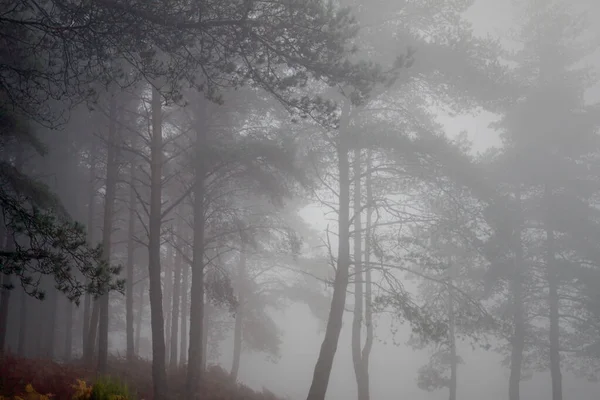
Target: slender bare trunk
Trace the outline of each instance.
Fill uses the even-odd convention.
[[[107,154],[106,177],[103,228],[102,243],[104,260],[110,263],[111,251],[111,241],[115,198],[116,194],[116,187],[118,175],[116,135],[117,109],[116,96],[111,93],[110,103],[108,136],[107,141]],[[108,338],[109,316],[109,295],[108,291],[99,297],[99,304],[100,308],[99,312],[98,343],[98,362],[97,367],[99,373],[104,374],[107,372],[108,364]]]
[[[52,360],[55,355],[55,343],[56,325],[56,321],[58,305],[59,292],[53,285],[49,291],[51,297],[48,299],[50,308],[48,313],[46,315],[47,320],[46,329],[47,334],[46,337],[46,345],[44,350],[44,354],[47,359]]]
[[[365,314],[366,336],[365,343],[362,352],[362,363],[365,389],[366,393],[370,395],[369,363],[374,339],[373,316],[372,281],[370,258],[372,246],[372,207],[373,199],[371,169],[372,165],[372,155],[369,149],[367,156],[366,196],[366,210],[365,243],[364,257],[365,283]]]
[[[204,372],[207,368],[208,362],[208,349],[210,329],[209,324],[211,320],[211,316],[214,310],[210,303],[207,300],[205,295],[204,309],[203,320],[202,345],[202,352],[201,367]]]
[[[11,279],[9,275],[2,274],[0,277],[2,278],[2,285],[0,299],[0,357],[4,354],[6,343],[6,336],[8,324],[8,315],[11,290],[8,288],[12,284]]]
[[[562,400],[562,381],[559,340],[560,336],[559,325],[559,296],[558,292],[559,280],[555,256],[555,232],[551,222],[552,212],[550,205],[552,200],[552,191],[546,184],[545,191],[545,200],[547,204],[546,229],[546,258],[547,280],[549,287],[548,296],[550,325],[549,334],[549,348],[550,368],[552,384],[552,400]]]
[[[230,374],[233,380],[237,381],[240,365],[242,346],[242,332],[244,312],[244,303],[245,299],[243,287],[244,287],[246,263],[245,242],[242,238],[237,280],[237,289],[238,305],[235,317],[233,352],[233,361]]]
[[[153,87],[152,96],[152,129],[151,152],[151,175],[149,229],[149,241],[148,245],[149,257],[149,292],[151,315],[152,345],[152,371],[155,400],[164,400],[167,394],[166,367],[166,357],[164,323],[162,304],[161,271],[161,258],[160,254],[161,240],[162,210],[162,167],[163,163],[162,116],[162,105],[160,95],[157,89]]]
[[[136,315],[136,324],[135,333],[136,337],[135,342],[135,354],[139,357],[140,344],[141,334],[141,328],[144,306],[145,280],[140,281],[139,296],[139,302],[138,309]]]
[[[353,203],[354,213],[354,286],[355,296],[352,329],[352,355],[356,382],[357,384],[358,400],[368,400],[369,396],[364,380],[365,378],[363,370],[362,353],[362,342],[361,335],[362,331],[364,298],[363,293],[362,244],[362,238],[361,231],[362,227],[361,216],[361,172],[362,168],[361,163],[361,149],[355,150],[353,167],[354,177],[354,201]]]
[[[94,227],[93,227],[95,211],[95,204],[96,190],[95,186],[96,172],[96,158],[95,154],[96,150],[93,144],[90,149],[89,190],[87,225],[87,238],[89,243],[93,244],[94,240]],[[88,341],[90,326],[90,318],[91,298],[90,294],[86,292],[84,297],[83,312],[83,325],[82,338],[84,357],[84,359],[88,348]],[[86,284],[90,281],[86,278]]]
[[[21,357],[25,357],[25,351],[27,342],[26,339],[28,332],[28,322],[29,318],[28,305],[28,300],[29,295],[23,290],[21,291],[20,314],[19,339],[18,342],[17,354]]]
[[[335,355],[338,345],[346,302],[346,295],[349,279],[350,250],[349,245],[349,206],[350,200],[349,159],[349,149],[346,143],[345,131],[341,131],[337,141],[339,141],[337,150],[339,177],[339,188],[338,251],[337,268],[335,276],[333,295],[325,335],[314,371],[312,383],[306,400],[324,400],[326,394]],[[348,118],[347,109],[342,118]]]
[[[100,305],[98,299],[94,299],[93,303],[89,329],[87,337],[87,343],[84,354],[84,359],[87,363],[91,363],[94,359],[97,340],[98,324],[99,323]]]
[[[509,389],[509,400],[520,400],[520,387],[523,359],[523,354],[525,346],[525,324],[522,280],[523,276],[522,271],[524,260],[522,240],[522,228],[519,226],[514,234],[515,240],[513,245],[515,250],[514,268],[512,278],[510,283],[512,299],[514,332],[511,338],[511,353],[510,366]],[[517,190],[515,195],[519,208],[521,207],[521,199],[520,190]]]
[[[172,297],[173,275],[173,246],[169,244],[167,248],[167,253],[166,262],[164,266],[164,289],[163,306],[165,322],[166,346],[166,365],[170,364],[171,327],[171,303]]]
[[[455,265],[454,267],[451,257],[449,260],[449,283],[447,291],[447,304],[449,323],[448,337],[450,354],[450,370],[449,393],[449,400],[456,400],[457,392],[457,374],[458,362],[456,348],[455,325],[454,296],[453,282]]]
[[[181,358],[180,362],[182,366],[187,363],[188,341],[187,343],[188,333],[187,317],[188,303],[188,280],[189,278],[188,273],[189,269],[188,265],[182,265],[182,277],[181,300],[181,321],[180,344],[180,350]]]
[[[180,251],[176,251],[174,265],[174,278],[172,296],[173,302],[172,306],[171,319],[170,350],[170,365],[173,370],[178,366],[178,334],[180,306],[181,277],[182,259]],[[180,234],[179,230],[177,234]]]
[[[72,302],[69,299],[65,298],[66,316],[66,328],[65,326],[66,332],[65,339],[64,360],[68,362],[72,359],[73,337],[73,314],[74,310]]]
[[[127,256],[126,287],[126,357],[128,361],[132,361],[135,357],[134,334],[134,321],[133,308],[134,286],[134,263],[135,243],[134,239],[135,231],[136,205],[135,185],[136,173],[136,165],[133,161],[130,166],[130,179],[129,202],[128,231]]]
[[[202,348],[204,317],[204,245],[205,213],[204,209],[205,171],[202,155],[205,148],[205,134],[202,120],[197,128],[196,137],[196,149],[194,195],[194,228],[191,294],[188,369],[186,388],[187,399],[191,400],[196,393],[201,378],[203,353]]]

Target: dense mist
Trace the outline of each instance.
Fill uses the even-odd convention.
[[[156,3],[139,0],[0,0],[0,399],[61,399],[356,400],[533,400],[598,400],[600,367],[600,30],[594,18],[600,11],[596,0],[162,0]]]

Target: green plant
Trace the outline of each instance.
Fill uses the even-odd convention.
[[[92,387],[90,400],[135,400],[136,396],[128,390],[127,385],[113,378],[108,377],[98,378]]]

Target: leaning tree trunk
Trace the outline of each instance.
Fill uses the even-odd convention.
[[[320,351],[314,370],[312,383],[306,400],[324,400],[326,394],[334,359],[337,349],[343,321],[343,316],[346,303],[346,295],[349,279],[350,252],[349,239],[349,210],[350,206],[349,151],[345,130],[340,130],[338,137],[338,144],[337,149],[339,177],[339,197],[338,234],[338,257],[331,306],[324,339]],[[349,105],[346,104],[342,117],[347,119],[341,121],[347,126],[348,111]]]
[[[115,198],[118,175],[116,138],[117,107],[116,97],[113,93],[110,99],[109,126],[107,142],[107,158],[104,211],[102,243],[102,255],[104,260],[110,263],[111,249],[111,241]],[[107,371],[108,365],[108,340],[109,318],[109,294],[107,290],[99,299],[100,310],[99,311],[99,319],[98,334],[99,338],[98,347],[98,372],[104,375]]]
[[[559,280],[556,264],[555,249],[555,234],[553,224],[551,223],[552,211],[550,206],[551,202],[552,192],[550,188],[546,185],[545,190],[545,201],[547,202],[546,229],[546,258],[547,280],[549,289],[548,298],[550,317],[549,342],[549,348],[550,368],[552,384],[552,400],[562,400],[562,381],[559,340],[560,336],[559,327],[559,296],[558,292]]]
[[[151,169],[149,235],[148,249],[149,253],[149,292],[151,315],[152,347],[152,373],[155,400],[164,400],[167,395],[165,338],[162,302],[161,273],[161,258],[160,254],[161,242],[162,208],[162,167],[163,163],[162,116],[162,107],[160,95],[157,89],[153,87],[152,94],[152,127],[151,150]]]
[[[180,351],[181,357],[180,363],[183,367],[187,362],[188,342],[187,343],[188,333],[187,317],[188,303],[188,272],[189,268],[188,265],[182,265],[182,277],[181,300],[181,321],[180,344]]]
[[[126,357],[128,361],[132,361],[135,356],[134,333],[134,319],[133,308],[134,286],[134,261],[135,243],[134,239],[135,231],[136,205],[135,183],[136,177],[136,164],[132,161],[130,165],[130,178],[129,201],[128,232],[127,255],[126,288]]]
[[[199,124],[196,134],[196,141],[194,195],[194,227],[192,276],[191,289],[190,322],[188,364],[188,371],[186,385],[186,397],[191,400],[196,394],[201,377],[203,353],[202,349],[204,317],[204,246],[205,212],[204,208],[205,170],[202,156],[205,145],[205,134],[203,125]]]
[[[512,278],[510,284],[512,298],[514,331],[511,340],[510,376],[509,379],[509,400],[520,400],[520,387],[523,359],[523,354],[525,346],[525,320],[523,298],[523,276],[522,271],[524,259],[522,239],[522,229],[519,225],[515,233],[515,254]],[[518,189],[515,196],[518,206],[521,207],[521,199],[520,192]]]
[[[181,277],[182,257],[180,250],[182,249],[177,249],[175,254],[174,269],[174,278],[173,287],[171,320],[170,349],[170,367],[175,370],[178,365],[178,333],[180,306]],[[178,234],[181,234],[178,229]]]
[[[361,149],[355,150],[353,167],[354,179],[354,201],[353,203],[354,213],[354,282],[355,296],[353,316],[351,345],[352,349],[352,356],[356,381],[357,385],[358,400],[369,400],[368,385],[364,383],[365,375],[363,370],[362,353],[362,342],[361,337],[363,318],[363,306],[364,302],[363,289],[362,246],[362,238],[361,231],[362,227],[361,216],[361,177],[362,173],[361,158]]]
[[[230,375],[233,381],[237,381],[240,365],[242,346],[242,332],[244,313],[244,293],[243,289],[245,277],[246,262],[245,245],[245,241],[242,239],[240,255],[240,260],[237,281],[237,288],[238,304],[235,317],[233,352],[233,360]]]

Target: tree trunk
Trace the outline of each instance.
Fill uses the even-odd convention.
[[[95,201],[96,191],[95,187],[96,171],[96,165],[95,146],[92,145],[90,152],[90,160],[89,193],[87,223],[87,238],[89,243],[93,245],[94,239],[94,229],[93,225],[95,210]],[[90,316],[91,298],[90,294],[86,292],[84,297],[83,324],[82,341],[83,345],[84,359],[88,346],[87,342],[90,328]],[[90,280],[86,277],[86,285]]]
[[[549,287],[548,299],[549,305],[550,319],[549,340],[550,344],[549,348],[550,368],[552,384],[552,400],[562,400],[562,381],[559,338],[560,337],[559,324],[559,296],[558,292],[559,280],[555,257],[555,237],[554,228],[551,223],[551,214],[552,210],[550,205],[552,193],[550,188],[546,185],[545,192],[545,199],[548,204],[548,213],[546,223],[546,233],[547,237],[546,244],[546,258],[547,280]]]
[[[180,350],[181,358],[180,363],[183,367],[187,362],[188,342],[187,343],[188,333],[187,317],[188,303],[188,272],[189,268],[188,265],[182,265],[182,277],[181,300],[181,321],[180,344]]]
[[[169,244],[167,247],[166,265],[164,267],[164,289],[163,306],[165,322],[166,346],[166,365],[170,364],[171,327],[171,307],[173,279],[173,256],[174,251],[173,246]]]
[[[87,338],[87,344],[84,353],[84,359],[86,363],[90,363],[94,360],[97,338],[98,326],[100,309],[100,305],[98,299],[95,299],[93,302],[92,312],[90,320],[90,324],[88,333]]]
[[[73,313],[74,311],[72,302],[67,298],[65,296],[66,318],[66,328],[65,326],[66,332],[65,338],[64,361],[68,362],[72,359],[73,337]]]
[[[361,216],[361,149],[355,150],[353,167],[354,179],[354,201],[353,203],[354,213],[354,284],[355,296],[353,316],[351,346],[352,344],[352,356],[356,381],[357,385],[358,400],[369,400],[369,395],[364,380],[364,376],[362,358],[362,342],[361,338],[363,318],[363,306],[364,302],[363,289],[362,250],[362,238],[361,231],[362,227]]]
[[[373,200],[371,171],[372,165],[372,155],[369,149],[367,156],[366,194],[366,210],[365,243],[364,257],[365,283],[365,314],[366,336],[365,343],[362,352],[362,369],[365,388],[366,393],[370,395],[369,362],[374,339],[372,293],[372,277],[371,272],[370,257],[372,245],[372,206]]]
[[[202,352],[201,367],[203,372],[207,369],[208,361],[208,349],[210,329],[209,325],[211,316],[214,310],[210,303],[207,300],[205,295],[204,309],[203,318],[202,345]]]
[[[110,263],[111,251],[111,241],[115,198],[118,175],[116,136],[117,109],[116,96],[111,93],[110,103],[108,136],[106,145],[107,149],[106,181],[105,188],[104,218],[103,223],[102,248],[104,260]],[[99,304],[98,351],[98,363],[97,367],[100,374],[106,374],[108,366],[108,338],[109,316],[109,293],[105,292],[99,299]]]
[[[49,360],[53,360],[55,355],[55,342],[56,326],[56,322],[58,307],[59,291],[52,285],[48,291],[51,295],[49,297],[49,311],[46,315],[46,333],[47,331],[46,339],[46,343],[44,351],[45,358]]]
[[[454,298],[453,282],[454,276],[453,272],[455,268],[450,258],[449,263],[449,283],[447,293],[448,295],[447,302],[449,325],[448,336],[450,351],[450,370],[449,393],[449,400],[457,400],[457,372],[458,364],[456,348],[455,325]]]
[[[19,335],[17,353],[20,357],[25,357],[26,346],[27,342],[26,339],[28,332],[28,321],[29,317],[28,308],[28,300],[29,295],[23,290],[21,291],[20,314],[20,318]]]
[[[10,275],[1,274],[2,282],[0,301],[0,357],[4,354],[5,350],[6,340],[6,336],[8,324],[8,315],[11,290],[8,288],[12,285]],[[12,251],[8,249],[8,245],[6,250]]]
[[[522,229],[520,226],[515,233],[515,254],[513,275],[511,281],[511,285],[513,312],[513,319],[514,331],[511,340],[511,353],[510,366],[509,389],[509,400],[520,400],[520,387],[523,359],[523,354],[525,346],[525,322],[524,313],[522,280],[523,276],[522,271],[524,260],[522,240]],[[517,189],[516,198],[519,208],[521,207],[521,200],[520,191]]]
[[[186,387],[187,400],[191,400],[196,393],[201,378],[202,366],[202,345],[204,318],[204,235],[205,224],[204,197],[205,172],[202,155],[205,147],[204,127],[199,123],[196,134],[196,149],[194,195],[194,230],[191,293],[188,368]]]
[[[181,279],[182,257],[180,252],[178,249],[175,254],[174,269],[174,278],[172,296],[173,301],[172,304],[171,320],[170,349],[170,365],[172,369],[176,369],[178,365],[178,337],[180,296],[181,286]],[[180,234],[179,229],[177,234]]]
[[[349,277],[350,251],[349,244],[349,214],[350,192],[348,148],[345,130],[340,130],[337,149],[339,176],[339,198],[338,237],[339,241],[338,248],[337,270],[335,275],[334,288],[329,316],[326,329],[325,335],[314,371],[312,383],[306,400],[324,400],[326,394],[335,355],[338,345],[340,333],[342,328]],[[348,118],[349,105],[346,104],[342,117]],[[342,121],[346,126],[348,121]]]
[[[152,128],[151,151],[151,175],[149,229],[149,241],[148,245],[149,257],[149,292],[151,315],[152,347],[152,373],[155,400],[164,400],[167,394],[166,367],[166,357],[164,323],[162,304],[161,271],[161,255],[162,195],[162,167],[163,163],[162,118],[162,107],[160,95],[157,89],[153,87],[152,94]]]
[[[242,333],[245,296],[243,290],[244,282],[246,278],[245,273],[246,265],[245,242],[242,238],[240,256],[240,260],[237,281],[237,286],[238,306],[236,310],[234,332],[233,355],[233,361],[230,375],[234,381],[237,381],[239,371],[242,347]]]
[[[135,342],[135,354],[139,357],[140,344],[141,334],[141,329],[142,319],[144,307],[145,280],[140,281],[140,286],[139,290],[140,294],[138,310],[136,316],[136,326],[135,333],[136,337]]]
[[[130,179],[129,202],[128,232],[127,255],[126,288],[126,359],[131,362],[135,357],[134,334],[134,319],[133,308],[134,286],[134,261],[135,243],[134,239],[135,231],[136,205],[135,183],[136,175],[136,165],[133,161],[130,166]]]

